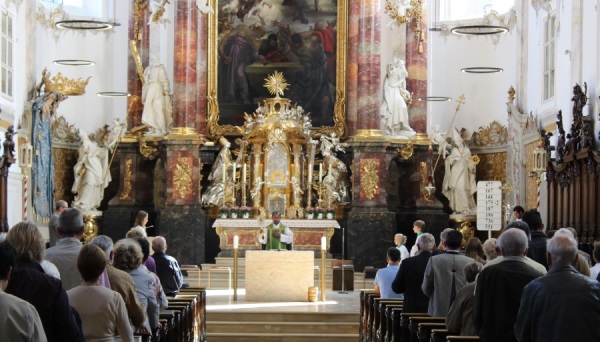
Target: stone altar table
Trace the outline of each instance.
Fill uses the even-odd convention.
[[[295,302],[304,302],[308,300],[308,288],[314,285],[314,253],[310,251],[246,251],[245,278],[246,300],[254,302],[282,302],[286,301]]]
[[[263,222],[259,223],[258,219],[216,219],[212,226],[215,230],[220,239],[220,257],[228,257],[233,256],[233,236],[239,235],[239,248],[241,258],[247,250],[260,250],[261,246],[257,239],[261,227],[263,227],[271,223],[272,219],[265,219]],[[309,220],[307,219],[282,219],[281,222],[290,228],[294,234],[293,247],[294,250],[301,250],[319,252],[321,247],[321,237],[326,235],[328,250],[330,245],[330,240],[334,233],[334,229],[339,229],[340,225],[336,220],[318,219]],[[312,253],[320,258],[320,253]]]

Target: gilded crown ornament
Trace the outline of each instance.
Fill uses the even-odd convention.
[[[270,75],[265,79],[266,83],[264,85],[267,90],[273,95],[277,97],[284,95],[284,91],[288,88],[289,84],[286,81],[282,73],[278,71],[275,71],[274,74]]]
[[[42,83],[44,86],[44,91],[48,93],[54,91],[58,92],[66,96],[74,96],[81,95],[85,94],[85,88],[87,85],[91,76],[86,79],[79,78],[77,79],[70,79],[65,76],[63,76],[61,72],[53,76],[47,71],[46,67],[42,72]]]

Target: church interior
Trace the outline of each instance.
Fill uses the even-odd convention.
[[[298,272],[281,273],[279,285],[292,289],[281,300],[306,301],[306,288],[321,286],[320,312],[334,314],[337,309],[324,304],[337,301],[361,323],[326,340],[409,341],[392,334],[392,319],[385,335],[385,306],[380,317],[369,310],[375,272],[386,267],[386,250],[396,246],[394,235],[403,234],[405,247],[416,245],[415,221],[421,220],[438,245],[446,227],[461,232],[464,246],[468,240],[498,238],[518,207],[539,212],[546,232],[568,227],[575,229],[579,249],[591,254],[600,235],[600,86],[600,1],[524,0],[176,0],[8,0],[1,2],[0,142],[0,233],[23,221],[34,222],[48,242],[53,238],[49,223],[58,200],[82,212],[84,224],[82,242],[103,234],[117,241],[124,238],[141,210],[147,212],[146,235],[166,237],[171,255],[190,272],[186,281],[210,289],[211,278],[224,294],[219,300],[193,299],[233,315],[231,289],[243,288],[242,315],[263,299],[269,280],[254,264],[282,270],[296,264]],[[189,339],[206,340],[204,315],[192,310],[200,319],[191,321]],[[293,231],[293,241],[273,237],[274,211],[279,213],[283,225]],[[249,340],[242,335],[213,335],[215,341]],[[376,333],[368,328],[374,318],[380,326]],[[312,311],[299,306],[291,312]],[[337,293],[350,287],[350,295]]]

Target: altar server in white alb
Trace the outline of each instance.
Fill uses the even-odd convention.
[[[263,245],[263,250],[291,250],[293,239],[293,233],[287,226],[280,222],[281,214],[277,211],[272,212],[272,223],[261,229],[261,232],[258,237],[259,242]]]

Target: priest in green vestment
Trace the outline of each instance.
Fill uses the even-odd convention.
[[[259,237],[259,241],[263,246],[263,250],[282,250],[291,249],[292,244],[293,240],[293,233],[287,226],[280,222],[281,214],[277,211],[272,212],[272,223],[263,228]]]

